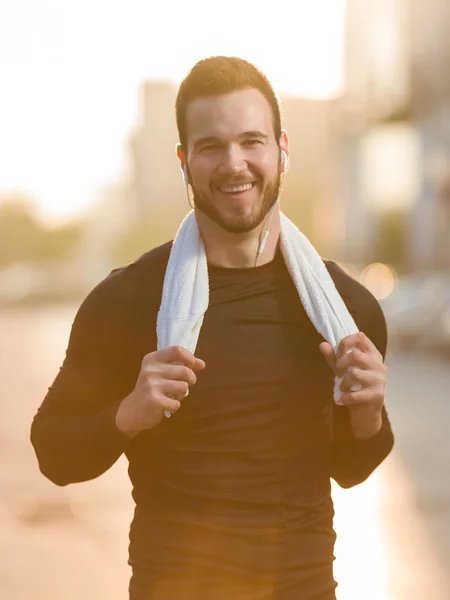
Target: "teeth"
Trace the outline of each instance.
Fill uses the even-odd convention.
[[[249,183],[244,185],[234,186],[224,187],[220,188],[220,191],[226,193],[232,193],[241,192],[249,190],[253,187],[253,183]]]

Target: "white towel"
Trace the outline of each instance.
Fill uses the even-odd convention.
[[[193,210],[184,219],[175,237],[166,270],[161,303],[157,319],[157,350],[174,345],[180,345],[194,354],[203,321],[209,302],[209,285],[206,253]],[[284,214],[280,212],[280,246],[286,264],[307,314],[316,329],[336,352],[342,339],[351,334],[357,333],[358,329],[335,286],[320,256],[306,237]],[[334,401],[340,405],[342,393],[340,389],[342,378],[335,377]],[[351,389],[361,389],[357,386]]]

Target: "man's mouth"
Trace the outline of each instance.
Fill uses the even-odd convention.
[[[237,185],[219,187],[220,192],[225,193],[231,194],[244,192],[249,190],[253,188],[254,184],[254,183],[250,182],[249,183]]]

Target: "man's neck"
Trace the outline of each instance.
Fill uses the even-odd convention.
[[[231,233],[225,230],[200,211],[195,210],[197,221],[209,264],[229,268],[249,268],[262,265],[271,261],[275,256],[280,230],[279,210],[276,206],[270,225],[269,234],[262,254],[257,258],[257,253],[263,233],[267,226],[267,216],[260,226],[249,232],[241,234]]]

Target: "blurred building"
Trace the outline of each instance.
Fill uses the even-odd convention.
[[[162,81],[144,81],[141,86],[139,93],[139,99],[137,125],[130,138],[130,204],[128,208],[135,216],[137,220],[151,218],[152,214],[156,214],[157,209],[168,205],[173,207],[182,206],[185,212],[187,205],[179,164],[176,155],[176,147],[178,139],[175,117],[175,109],[176,89],[170,82]]]
[[[125,176],[121,174],[116,181],[109,184],[98,191],[96,201],[92,204],[89,216],[85,223],[82,238],[76,249],[72,258],[70,267],[83,289],[90,290],[100,281],[109,274],[111,270],[119,265],[117,261],[117,244],[122,233],[131,223],[130,213],[127,207],[129,196],[129,187]]]
[[[292,96],[281,98],[283,117],[283,125],[289,134],[290,154],[290,169],[286,177],[281,203],[282,209],[310,239],[322,255],[337,259],[342,258],[342,248],[345,242],[345,217],[340,190],[339,148],[338,139],[332,125],[333,111],[333,102],[329,100],[319,100]]]
[[[411,21],[411,98],[412,110],[421,141],[422,182],[417,199],[413,222],[413,234],[416,242],[413,246],[416,260],[419,264],[450,268],[450,80],[448,76],[450,72],[450,3],[446,0],[410,1]]]
[[[443,0],[365,0],[348,0],[345,76],[345,93],[338,103],[337,118],[341,133],[343,150],[344,196],[346,201],[348,252],[352,254],[356,252],[368,260],[383,252],[385,243],[393,243],[389,236],[402,237],[404,266],[416,269],[450,267],[449,227],[450,151],[449,108],[450,84],[444,74],[449,72],[450,48],[447,31],[450,21],[450,4]],[[396,222],[397,229],[387,226]]]

